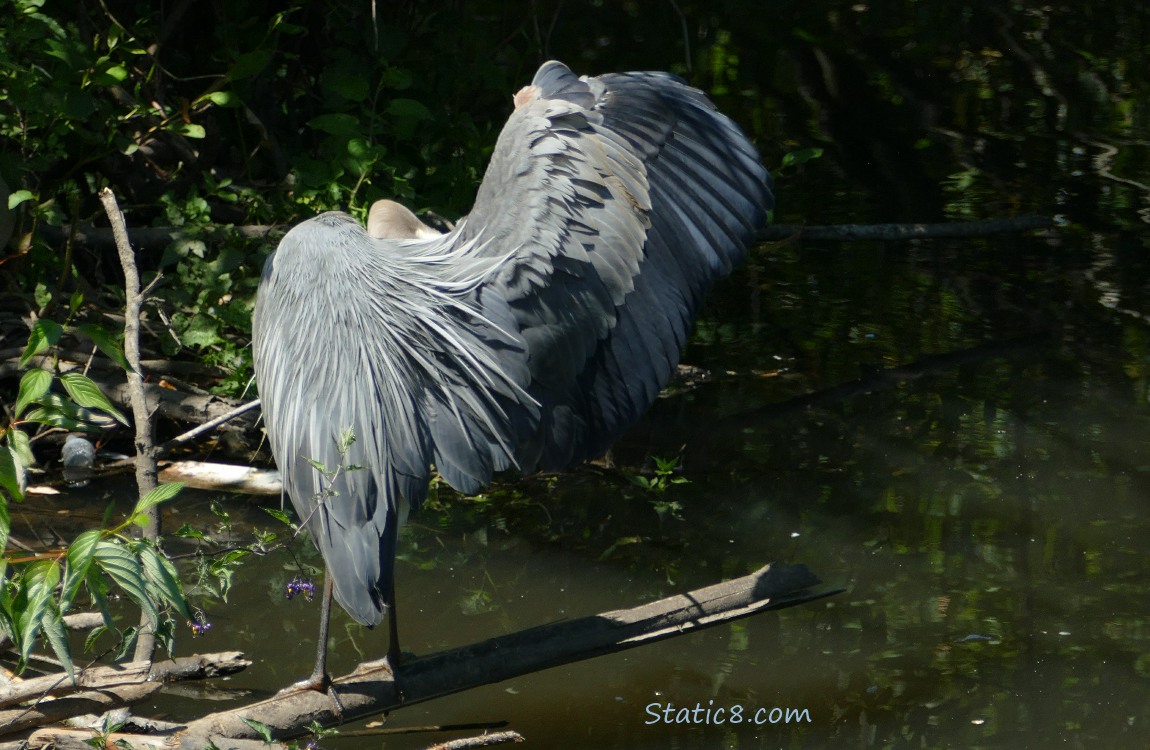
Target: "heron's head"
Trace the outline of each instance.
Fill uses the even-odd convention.
[[[368,235],[378,239],[430,239],[441,236],[441,233],[420,221],[411,211],[394,201],[385,199],[376,201],[370,209],[367,224]]]

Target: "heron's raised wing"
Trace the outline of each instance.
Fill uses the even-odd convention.
[[[674,371],[704,291],[740,261],[773,204],[770,177],[744,134],[699,91],[664,73],[627,73],[580,79],[558,61],[541,66],[531,85],[516,96],[516,109],[501,134],[471,214],[447,237],[461,257],[506,256],[480,289],[484,298],[499,297],[508,304],[527,349],[531,395],[542,404],[542,421],[520,438],[519,459],[524,467],[559,468],[600,453],[651,405]]]

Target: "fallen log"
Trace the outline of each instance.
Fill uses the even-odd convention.
[[[266,700],[193,720],[171,740],[186,750],[198,750],[211,742],[221,750],[232,748],[231,739],[250,741],[259,736],[243,719],[259,719],[277,739],[301,736],[312,722],[328,725],[345,722],[571,662],[616,652],[771,610],[794,606],[831,595],[839,591],[811,591],[821,581],[803,565],[767,566],[750,575],[632,608],[536,627],[456,649],[404,661],[399,673],[399,686],[385,662],[362,663],[353,673],[333,680],[332,689],[338,698],[338,705],[329,694],[290,688]]]
[[[251,664],[240,652],[231,651],[180,657],[173,660],[150,663],[143,661],[93,667],[77,671],[75,683],[64,673],[26,679],[0,687],[0,707],[8,707],[50,695],[53,699],[42,704],[55,703],[64,696],[89,691],[104,691],[120,687],[148,683],[160,683],[186,679],[204,679],[237,673]],[[0,733],[17,730],[7,726],[3,717],[9,712],[0,712]],[[75,711],[69,717],[82,712]],[[12,709],[22,712],[27,709]]]
[[[101,714],[113,709],[136,704],[149,698],[163,686],[158,682],[143,682],[129,685],[117,685],[96,690],[90,690],[57,699],[41,701],[30,707],[0,710],[0,733],[6,734],[61,721],[85,713]]]

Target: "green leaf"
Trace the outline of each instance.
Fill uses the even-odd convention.
[[[65,412],[55,407],[44,407],[33,410],[26,415],[25,421],[43,424],[53,427],[58,427],[70,431],[84,431],[87,425]]]
[[[24,579],[25,591],[21,596],[26,596],[22,609],[18,606],[22,603],[17,601],[19,641],[17,644],[20,664],[24,664],[30,654],[36,638],[42,626],[43,618],[49,610],[53,592],[60,579],[59,565],[53,560],[40,560],[31,563],[26,567]]]
[[[266,507],[262,509],[269,515],[279,521],[289,526],[294,526],[294,521],[292,516],[283,510]]]
[[[19,429],[13,428],[8,431],[7,435],[10,449],[13,456],[13,460],[26,467],[35,463],[35,459],[30,447],[30,439],[27,433]]]
[[[41,618],[40,627],[45,637],[51,646],[58,659],[62,663],[72,682],[76,684],[76,678],[74,666],[70,653],[70,648],[61,612],[50,598],[44,614]]]
[[[34,200],[34,195],[28,190],[21,189],[10,193],[8,200],[8,207],[10,210],[15,208],[24,202]]]
[[[350,137],[361,133],[359,120],[352,115],[341,113],[330,113],[315,117],[307,123],[309,127],[334,135]]]
[[[131,369],[129,364],[123,352],[119,338],[105,327],[95,324],[83,324],[76,329],[93,341],[99,350],[127,372]]]
[[[42,353],[58,342],[63,332],[63,328],[54,321],[41,318],[35,322],[30,333],[28,343],[19,363],[19,368],[24,368],[34,356]]]
[[[789,152],[784,155],[780,168],[783,169],[793,166],[798,166],[814,159],[820,158],[824,152],[822,148],[807,148]]]
[[[139,500],[132,512],[133,516],[145,513],[153,507],[174,497],[185,487],[185,482],[172,482],[170,483],[160,484]]]
[[[0,446],[0,487],[17,502],[24,500],[24,495],[19,478],[19,469],[16,463],[19,459],[13,454],[10,445]],[[0,502],[4,510],[5,517],[0,520],[3,524],[3,538],[6,544],[8,527],[7,510],[6,502]],[[3,493],[0,493],[0,501],[3,501]],[[0,552],[4,547],[0,545]]]
[[[256,720],[241,717],[241,720],[260,736],[262,740],[270,745],[273,741],[272,733],[269,727],[265,724]]]
[[[391,116],[404,119],[419,120],[428,120],[432,119],[432,115],[429,109],[421,102],[417,100],[408,98],[398,98],[393,100],[388,104],[387,113]]]
[[[233,81],[253,76],[263,71],[271,62],[273,58],[273,52],[269,49],[257,49],[251,52],[245,53],[238,57],[235,64],[227,75],[228,79]]]
[[[5,550],[10,532],[10,517],[7,502],[0,492],[0,551]],[[0,581],[5,580],[3,573],[4,571],[0,569]]]
[[[179,129],[179,132],[186,137],[196,139],[202,139],[206,137],[206,131],[203,126],[195,123],[183,123]]]
[[[130,426],[128,421],[112,404],[102,392],[97,384],[77,371],[61,374],[60,379],[69,395],[79,406],[98,409],[107,413],[126,426]]]
[[[51,372],[37,368],[30,370],[21,378],[15,409],[15,417],[18,419],[28,405],[41,399],[50,389],[53,377]]]
[[[227,91],[216,91],[208,94],[207,97],[211,102],[221,107],[228,107],[240,105],[240,100],[233,92]]]
[[[153,627],[158,621],[158,614],[154,603],[148,595],[143,573],[143,567],[139,559],[121,544],[109,539],[103,539],[97,543],[95,553],[95,562],[142,610]]]
[[[140,557],[145,573],[162,600],[168,603],[187,620],[191,620],[192,616],[185,597],[179,583],[177,574],[170,562],[151,546],[146,546],[140,549]]]
[[[101,530],[96,529],[83,532],[70,545],[66,554],[66,563],[63,583],[60,596],[60,608],[62,612],[67,612],[81,585],[87,577],[97,545],[103,536]]]

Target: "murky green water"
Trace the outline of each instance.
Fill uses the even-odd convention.
[[[405,649],[423,653],[562,618],[625,606],[753,570],[767,561],[803,562],[844,593],[829,600],[403,709],[389,726],[505,720],[537,747],[689,748],[860,747],[1143,747],[1150,732],[1150,383],[1150,263],[1145,10],[1135,2],[1076,9],[1018,6],[1002,17],[988,8],[906,2],[832,11],[792,8],[779,23],[727,23],[738,83],[720,102],[756,133],[771,166],[788,150],[819,145],[826,155],[778,179],[779,221],[818,223],[973,219],[1036,213],[1061,217],[1055,231],[945,241],[842,243],[789,242],[757,248],[749,265],[714,294],[686,360],[714,373],[711,382],[662,402],[616,450],[617,472],[590,469],[506,487],[481,500],[435,505],[414,517],[398,572]],[[213,633],[180,649],[242,648],[258,663],[219,687],[266,692],[309,671],[317,605],[282,601],[283,557],[246,567],[228,606],[212,606]],[[740,708],[749,720],[763,707],[766,724],[652,723],[655,705]],[[648,455],[681,456],[684,483],[650,494],[626,482]],[[336,670],[383,651],[385,636],[351,626],[336,621]],[[386,747],[416,748],[443,737],[387,737]],[[806,710],[795,723],[770,723],[773,708]],[[210,705],[172,697],[166,710],[202,712]],[[332,747],[381,747],[384,739],[327,740]],[[651,55],[629,65],[660,66],[665,57]]]

